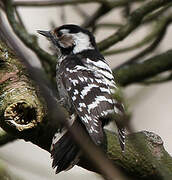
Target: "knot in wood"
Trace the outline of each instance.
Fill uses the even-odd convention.
[[[146,136],[148,141],[152,142],[154,144],[159,145],[163,145],[163,141],[162,141],[161,137],[154,133],[153,132],[143,131],[143,132]]]

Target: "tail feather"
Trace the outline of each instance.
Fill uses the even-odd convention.
[[[118,135],[119,141],[122,151],[123,153],[125,149],[125,137],[126,139],[125,135],[126,137],[125,124],[123,124],[127,121],[128,117],[126,113],[124,112],[126,112],[125,108],[123,104],[119,102],[115,102],[115,108],[116,106],[115,112],[116,110],[116,114],[115,118],[116,117],[115,121],[117,126],[118,131]]]
[[[68,131],[65,131],[65,134],[64,132],[56,134],[54,139],[53,139],[51,151],[51,156],[53,160],[52,166],[53,168],[57,167],[56,169],[56,173],[58,173],[65,170],[69,169],[69,168],[74,166],[77,162],[77,156],[79,152],[79,149],[75,143],[74,143],[72,138]]]
[[[125,147],[125,129],[123,128],[118,128],[118,136],[121,148],[124,153]]]
[[[53,161],[52,166],[54,169],[57,165],[58,167],[60,163],[60,166],[62,162],[63,164],[63,159],[67,157],[64,157],[71,151],[69,150],[73,147],[70,145],[68,145],[65,149],[65,145],[64,148],[59,146],[56,146],[56,148],[55,152],[53,156]],[[62,150],[63,148],[63,152]]]

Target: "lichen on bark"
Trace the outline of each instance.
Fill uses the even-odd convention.
[[[21,131],[33,127],[42,121],[44,112],[44,108],[39,98],[37,98],[38,94],[34,85],[32,81],[28,77],[27,71],[24,66],[23,66],[15,55],[4,43],[0,42],[0,118],[1,122],[5,128],[12,128],[13,130],[17,130]]]

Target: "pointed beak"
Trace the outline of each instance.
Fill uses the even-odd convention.
[[[38,33],[48,38],[50,38],[52,36],[50,32],[51,31],[47,31],[37,30]]]

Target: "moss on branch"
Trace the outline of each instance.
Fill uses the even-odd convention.
[[[1,43],[0,46],[0,95],[1,113],[2,111],[6,122],[11,123],[20,131],[24,129],[30,128],[35,126],[34,124],[42,121],[43,106],[42,105],[38,100],[38,98],[36,102],[34,97],[37,96],[36,92],[26,74],[23,73],[24,69],[24,68],[19,62],[15,56],[5,45],[6,44]],[[24,125],[27,124],[27,126]]]
[[[55,131],[53,127],[49,128],[49,126],[46,115],[46,106],[44,101],[41,97],[37,88],[33,82],[29,77],[25,68],[20,62],[13,52],[7,47],[4,43],[0,42],[0,123],[1,127],[9,133],[16,137],[25,139],[26,141],[30,141],[34,143],[47,150],[49,150],[50,145],[53,134]],[[46,133],[43,132],[46,128]]]
[[[110,132],[106,131],[107,139],[107,153],[109,158],[117,165],[124,169],[126,173],[139,178],[142,179],[157,179],[155,180],[162,179],[171,179],[172,175],[172,159],[170,155],[166,152],[163,146],[163,142],[161,138],[157,135],[153,133],[145,131],[140,132],[138,133],[134,133],[130,135],[127,136],[125,153],[121,153],[121,151],[118,145],[118,140],[117,135],[114,139],[114,134]]]
[[[126,148],[124,153],[121,152],[121,148],[120,148],[118,140],[118,136],[116,134],[106,130],[105,132],[106,132],[107,143],[105,147],[105,152],[106,152],[109,159],[111,159],[115,166],[116,166],[121,169],[121,171],[131,178],[131,179],[158,180],[169,180],[172,176],[172,159],[170,155],[166,152],[163,146],[163,142],[161,138],[157,135],[151,132],[145,131],[140,132],[131,134],[127,136],[126,141]],[[89,170],[99,172],[92,166],[90,166],[90,163],[83,157],[82,156],[82,161],[78,164],[81,166]]]

